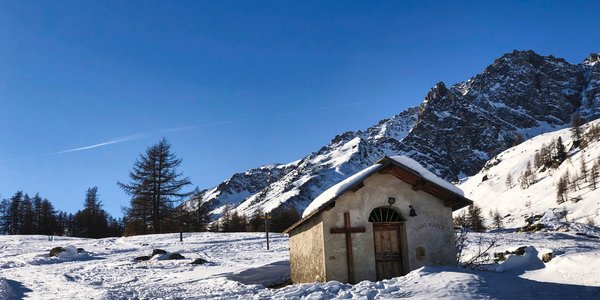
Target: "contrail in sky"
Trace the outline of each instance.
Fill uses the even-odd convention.
[[[95,144],[64,150],[58,152],[43,154],[42,156],[48,156],[78,152],[121,143],[146,138],[154,135],[191,130],[201,128],[230,124],[252,120],[254,118],[243,118],[239,119],[195,125],[182,127],[171,128],[153,132],[141,133],[117,138]],[[316,107],[311,109],[294,111],[282,114],[283,115],[293,115],[316,111],[332,109],[336,109],[368,103],[368,101],[361,101],[359,102],[353,102]],[[31,156],[27,156],[9,159],[0,160],[1,163],[17,159],[31,158],[40,156],[41,155],[33,155]]]
[[[57,152],[56,154],[61,154],[74,152],[92,149],[105,146],[124,142],[128,141],[141,139],[149,136],[149,134],[141,133],[143,134],[137,134],[119,138],[111,140],[96,144],[65,150]]]
[[[245,119],[238,120],[233,120],[189,126],[172,128],[146,133],[142,133],[121,137],[95,144],[65,150],[54,153],[55,154],[63,154],[87,150],[125,142],[146,138],[153,135],[184,131],[207,127],[223,125],[234,123],[247,120]],[[298,110],[282,114],[285,115],[293,115],[307,112],[323,110],[327,110],[335,108],[340,108],[368,103],[368,101],[360,101],[358,102],[353,102],[316,107],[306,110]]]
[[[190,130],[199,128],[215,126],[229,124],[237,121],[224,121],[220,122],[189,126],[173,128],[161,130],[151,133],[141,133],[118,138],[103,142],[91,145],[70,149],[57,152],[54,154],[62,154],[75,152],[80,151],[88,150],[100,147],[116,144],[134,140],[137,140],[149,137],[153,135],[160,134],[176,132]]]

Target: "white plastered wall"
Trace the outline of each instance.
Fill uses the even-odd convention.
[[[344,212],[349,212],[352,227],[365,227],[366,233],[352,233],[353,257],[356,283],[362,280],[376,280],[372,224],[368,222],[369,213],[375,208],[389,206],[388,201],[389,196],[395,198],[395,203],[391,206],[401,214],[405,220],[406,238],[407,243],[405,248],[409,271],[427,265],[456,265],[456,260],[451,208],[444,206],[443,201],[428,193],[421,191],[414,191],[410,185],[391,175],[377,173],[366,179],[362,188],[355,192],[349,191],[336,200],[335,207],[322,213],[323,227],[325,276],[327,281],[332,280],[347,282],[346,253],[345,234],[330,234],[330,228],[344,228]],[[423,247],[425,251],[425,257],[419,261],[416,256],[417,247]],[[413,205],[418,216],[409,218],[409,205]]]

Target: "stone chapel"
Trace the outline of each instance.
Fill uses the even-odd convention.
[[[303,214],[303,218],[284,231],[289,234],[291,278],[294,283],[321,282],[336,280],[341,282],[356,283],[363,280],[375,281],[404,275],[412,270],[429,265],[456,265],[455,245],[452,218],[453,211],[472,204],[457,187],[437,177],[409,157],[385,157],[373,165],[338,183],[313,200]]]

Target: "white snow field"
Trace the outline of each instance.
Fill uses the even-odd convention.
[[[259,233],[186,233],[182,244],[177,234],[151,235],[119,238],[91,239],[56,237],[50,242],[46,236],[0,236],[0,299],[274,299],[378,299],[401,298],[426,299],[600,299],[600,239],[591,237],[600,234],[599,230],[584,226],[588,236],[577,235],[577,226],[568,232],[509,233],[503,232],[482,234],[485,240],[498,238],[499,242],[493,251],[513,250],[521,246],[530,246],[527,255],[509,259],[502,272],[473,271],[455,267],[427,267],[416,270],[403,277],[377,282],[363,281],[353,286],[336,282],[290,285],[276,289],[265,287],[271,284],[285,281],[289,276],[287,236],[281,235],[271,236],[271,250],[265,250],[264,235]],[[187,258],[182,260],[161,260],[161,255],[144,262],[133,262],[134,257],[149,255],[156,248],[179,253]],[[48,257],[49,250],[57,246],[71,246],[84,248],[85,252],[78,254],[71,252],[61,257]],[[551,251],[557,257],[545,264],[537,257]],[[192,260],[202,257],[210,262],[204,265],[191,265]],[[473,243],[467,251],[467,255],[476,251],[477,246]],[[471,239],[478,240],[477,234],[472,234]],[[529,254],[535,250],[539,256]]]

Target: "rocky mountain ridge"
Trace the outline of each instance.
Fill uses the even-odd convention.
[[[420,162],[423,166],[447,180],[454,181],[476,174],[490,158],[524,139],[568,126],[575,111],[588,120],[597,118],[600,114],[600,65],[592,56],[581,64],[571,64],[562,59],[551,56],[541,56],[531,51],[513,51],[497,59],[481,73],[463,82],[448,87],[442,82],[435,85],[429,92],[420,106],[410,108],[365,130],[346,132],[335,137],[329,144],[301,159],[292,163],[265,166],[239,173],[215,187],[202,191],[202,201],[216,201],[218,207],[213,211],[217,217],[227,205],[250,216],[259,211],[269,211],[281,205],[293,206],[301,211],[320,193],[339,181],[370,165],[385,155],[406,155]]]

